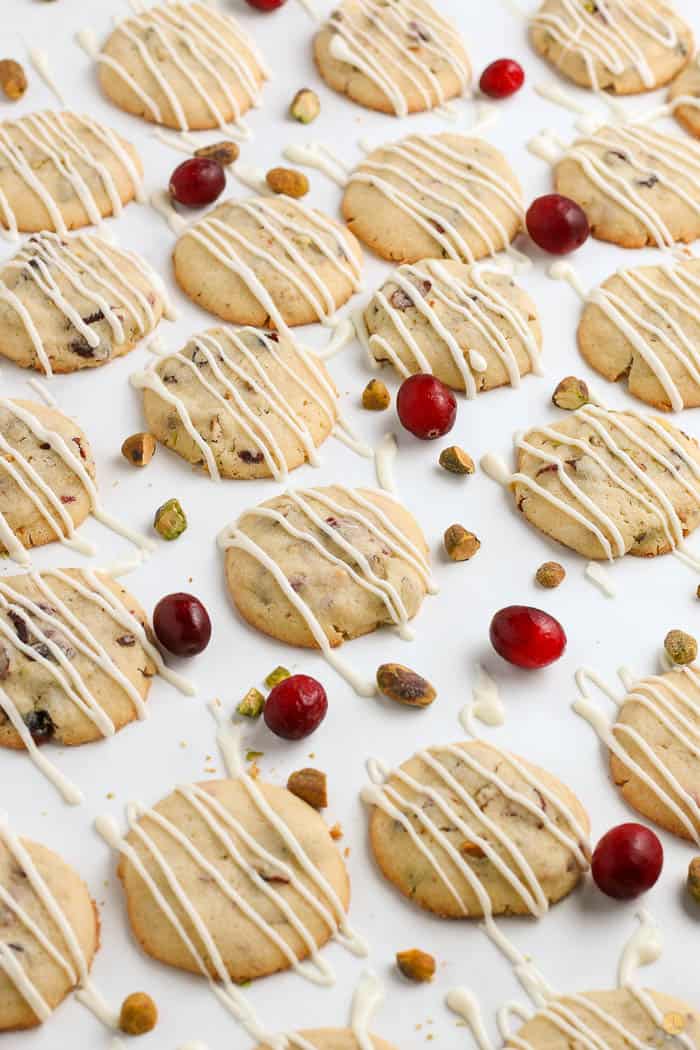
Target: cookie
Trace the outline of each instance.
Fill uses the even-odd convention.
[[[223,202],[186,230],[179,239],[173,253],[175,276],[181,288],[195,303],[224,320],[237,324],[270,327],[283,331],[288,327],[329,320],[360,286],[362,252],[354,237],[336,221],[294,199],[261,197]]]
[[[141,162],[134,148],[111,129],[88,117],[69,112],[42,111],[0,123],[0,224],[14,233],[48,231],[64,234],[68,231],[99,223],[104,217],[121,214],[122,206],[133,200],[142,198],[141,183],[143,172]]]
[[[405,632],[409,622],[417,613],[430,586],[428,546],[416,521],[402,505],[385,493],[372,490],[356,490],[336,485],[317,489],[289,491],[243,513],[234,526],[223,533],[219,541],[225,550],[225,572],[230,596],[243,618],[258,630],[290,645],[331,649],[392,622]]]
[[[518,386],[522,375],[538,370],[542,335],[536,308],[529,296],[501,271],[449,261],[443,262],[427,260],[418,264],[397,269],[374,295],[364,313],[368,350],[377,362],[390,362],[402,377],[418,372],[434,374],[451,388],[466,391],[469,396],[507,384]]]
[[[669,82],[687,65],[694,51],[693,32],[666,0],[614,0],[603,5],[567,0],[544,0],[530,21],[530,38],[534,49],[564,76],[578,85],[614,95],[629,95],[653,90]]]
[[[0,819],[0,897],[3,907],[0,929],[0,1032],[30,1029],[48,1020],[55,1009],[73,990],[87,982],[92,963],[99,946],[99,916],[87,887],[76,872],[59,856],[44,846],[14,835],[5,820]]]
[[[315,1050],[358,1050],[358,1040],[354,1032],[348,1028],[327,1028],[323,1029],[304,1030],[296,1034]],[[366,1044],[367,1050],[395,1050],[395,1047],[378,1037],[370,1035]],[[261,1044],[255,1050],[271,1050],[267,1044]]]
[[[700,64],[696,56],[670,85],[668,96],[669,108],[675,117],[688,132],[696,137],[700,137]]]
[[[320,815],[288,791],[243,774],[236,779],[216,780],[178,788],[151,809],[129,806],[129,834],[117,843],[122,855],[119,865],[132,931],[146,953],[169,966],[238,984],[299,965],[307,959],[306,969],[324,971],[317,950],[344,929],[350,890],[345,866]],[[175,923],[168,917],[167,907],[178,917]]]
[[[697,1045],[700,1034],[700,1016],[697,1011],[680,1000],[661,993],[633,988],[619,988],[614,990],[594,991],[573,995],[564,995],[551,998],[505,1042],[506,1047],[529,1047],[533,1050],[565,1050],[572,1045],[596,1045],[609,1047],[638,1046],[660,1050],[671,1042],[680,1042],[678,1027],[680,1022],[685,1046]]]
[[[65,240],[53,233],[42,233],[28,239],[23,247],[0,271],[0,353],[21,366],[50,374],[71,372],[100,366],[127,353],[143,338],[154,331],[167,307],[164,286],[150,266],[136,255],[110,244],[98,237],[82,234]]]
[[[343,215],[350,229],[360,240],[383,258],[400,263],[412,263],[427,258],[446,258],[458,261],[471,262],[507,249],[523,226],[523,202],[519,183],[503,155],[485,140],[455,133],[444,133],[429,135],[414,135],[372,151],[350,176],[343,200]]]
[[[509,480],[517,506],[525,518],[547,535],[590,559],[609,559],[629,554],[649,558],[672,551],[682,552],[683,540],[700,524],[700,449],[695,441],[659,417],[631,412],[614,412],[592,405],[587,405],[551,426],[535,427],[516,439],[518,472]]]
[[[670,261],[662,265],[621,269],[588,296],[578,329],[578,342],[582,355],[595,370],[611,381],[626,379],[630,393],[657,409],[678,411],[700,405],[700,282],[700,262],[692,259]]]
[[[575,888],[588,865],[586,849],[589,826],[587,814],[573,793],[552,775],[479,739],[423,750],[396,769],[377,772],[372,786],[363,790],[363,799],[370,805],[370,839],[374,856],[384,876],[403,894],[424,909],[442,917],[471,918],[508,914],[540,915]]]
[[[259,105],[262,85],[269,75],[263,59],[252,41],[233,17],[207,4],[176,2],[149,7],[118,23],[101,50],[93,55],[99,66],[99,79],[102,90],[120,109],[154,123],[179,130],[204,129],[223,127],[230,122],[239,123],[242,116],[253,106]]]
[[[159,357],[148,370],[132,376],[132,383],[144,390],[144,414],[151,434],[190,463],[203,467],[211,476],[242,479],[273,477],[284,481],[289,471],[308,461],[317,462],[315,450],[331,433],[338,417],[337,392],[323,362],[284,335],[252,329],[214,328],[192,338],[180,352]]]
[[[649,245],[668,247],[677,242],[689,243],[700,237],[700,146],[688,140],[657,131],[644,124],[621,124],[601,127],[594,133],[576,140],[555,166],[554,178],[557,192],[576,201],[584,210],[594,237],[627,248],[640,248]]]
[[[314,57],[323,80],[333,89],[367,108],[400,116],[429,110],[469,91],[471,79],[471,68],[462,38],[454,25],[437,11],[429,0],[397,0],[389,6],[378,0],[343,0],[317,34],[314,41]]]

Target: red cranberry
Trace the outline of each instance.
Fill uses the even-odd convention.
[[[516,61],[505,58],[492,62],[482,73],[479,83],[480,90],[486,95],[495,99],[500,99],[508,97],[519,91],[525,81],[525,75],[523,69]]]
[[[490,627],[490,639],[494,648],[503,658],[519,667],[527,669],[537,669],[545,667],[559,659],[567,644],[566,634],[558,621],[547,613],[536,608],[524,606],[511,606],[502,609],[494,615]]]
[[[287,0],[245,0],[252,7],[263,12],[268,12],[280,8]]]
[[[162,598],[155,607],[153,618],[153,627],[158,640],[164,648],[175,655],[189,657],[201,653],[208,645],[211,635],[211,621],[206,609],[199,599],[187,593],[177,592]]]
[[[455,423],[457,408],[456,396],[444,383],[432,375],[420,373],[409,377],[401,384],[396,401],[398,415],[403,426],[420,439],[429,440],[441,437],[450,431]]]
[[[536,199],[531,205],[526,214],[526,222],[529,235],[538,246],[551,254],[560,255],[571,253],[581,247],[589,237],[590,229],[586,215],[580,205],[571,199],[558,194],[549,194]]]
[[[657,835],[650,829],[638,823],[625,823],[614,828],[602,837],[594,852],[592,860],[592,874],[598,888],[608,896],[618,899],[633,899],[653,887],[661,874],[664,858],[663,847]]]
[[[271,690],[264,707],[264,719],[269,729],[278,736],[288,740],[297,740],[307,737],[316,730],[326,716],[328,705],[325,689],[317,680],[307,675],[297,674],[281,681]]]
[[[211,203],[219,197],[226,185],[226,176],[222,165],[212,158],[200,157],[193,157],[180,164],[172,173],[169,185],[170,196],[177,202],[188,207],[200,207]]]

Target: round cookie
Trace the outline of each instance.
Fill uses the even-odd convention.
[[[319,631],[333,648],[391,622],[404,629],[417,612],[430,585],[428,547],[417,522],[403,506],[382,491],[354,490],[337,485],[315,489],[290,491],[245,512],[225,535],[225,571],[230,597],[245,620],[260,631],[288,644],[317,648]]]
[[[150,433],[190,463],[201,466],[213,476],[243,479],[267,477],[285,478],[288,472],[315,456],[315,449],[329,436],[338,418],[337,391],[322,361],[297,346],[288,336],[251,329],[213,328],[195,337],[178,353],[159,357],[148,370],[132,377],[132,383],[144,388],[144,412]]]
[[[325,1029],[303,1030],[297,1034],[316,1050],[358,1050],[359,1043],[355,1034],[350,1028],[327,1028]],[[369,1046],[376,1050],[397,1050],[394,1046],[372,1034],[369,1038]],[[267,1044],[261,1044],[255,1050],[271,1050]]]
[[[658,992],[644,990],[644,999],[651,1004],[654,1013],[646,1006],[639,992],[629,988],[619,988],[612,990],[586,992],[575,996],[562,995],[547,1000],[546,1010],[539,1010],[517,1030],[512,1039],[506,1041],[506,1047],[521,1047],[526,1045],[534,1050],[567,1050],[573,1042],[577,1045],[593,1043],[616,1050],[632,1045],[659,1050],[680,1040],[674,1039],[672,1033],[676,1033],[678,1018],[683,1022],[683,1035],[695,1046],[700,1036],[700,1017],[695,1009],[680,1000]],[[667,1030],[660,1024],[667,1016],[672,1026]]]
[[[578,85],[614,95],[629,95],[653,90],[669,82],[687,65],[695,49],[692,30],[666,0],[610,0],[602,12],[596,4],[581,3],[576,0],[544,0],[530,21],[530,38],[534,49],[564,76]]]
[[[523,227],[523,202],[519,183],[503,155],[485,140],[455,133],[444,133],[429,135],[414,135],[372,151],[350,176],[343,199],[343,215],[350,229],[361,241],[383,258],[400,263],[411,263],[427,258],[443,258],[471,262],[506,249]]]
[[[360,286],[362,252],[354,236],[336,221],[290,197],[260,198],[224,201],[184,231],[176,244],[173,255],[175,276],[181,288],[195,303],[224,320],[232,323],[283,330],[287,327],[329,320]]]
[[[480,918],[485,915],[540,914],[574,890],[588,862],[582,854],[589,831],[588,815],[572,792],[551,774],[479,740],[424,750],[387,774],[383,785],[365,789],[363,797],[371,806],[370,839],[374,856],[383,874],[399,891],[421,907],[443,918]]]
[[[389,6],[377,0],[344,0],[317,33],[314,42],[314,56],[321,76],[330,87],[363,106],[399,116],[427,110],[468,92],[471,80],[471,69],[462,38],[454,25],[437,11],[429,0],[397,0]]]
[[[52,742],[66,746],[83,745],[115,732],[139,717],[157,669],[136,633],[125,623],[128,616],[147,629],[147,617],[136,601],[120,584],[107,576],[96,577],[123,614],[121,621],[112,614],[90,576],[78,570],[49,570],[42,572],[0,578],[0,747],[21,749],[25,747],[16,724],[20,718],[36,744]]]
[[[661,266],[647,266],[620,270],[589,295],[579,324],[578,342],[582,355],[593,368],[607,379],[614,381],[626,378],[629,392],[657,409],[677,410],[700,406],[700,261],[694,259],[673,260]]]
[[[112,245],[98,237],[82,234],[65,240],[53,233],[42,233],[28,239],[23,247],[0,271],[0,353],[24,368],[32,368],[45,373],[67,373],[100,366],[128,352],[157,326],[166,308],[165,292],[161,281],[147,263],[134,254]]]
[[[88,117],[69,112],[43,111],[0,123],[0,224],[13,231],[27,232],[52,231],[61,233],[98,223],[105,217],[119,214],[124,204],[141,197],[142,164],[133,146],[107,127]]]
[[[627,802],[642,815],[676,835],[697,842],[700,837],[700,766],[695,741],[700,725],[700,676],[694,667],[643,679],[635,683],[620,705],[612,729],[615,746],[610,752],[610,767],[613,780]]]
[[[88,974],[99,945],[99,916],[87,887],[75,871],[59,856],[44,846],[25,839],[18,840],[4,824],[0,824],[0,887],[47,941],[43,942],[9,905],[3,908],[3,921],[0,927],[0,961],[6,952],[10,963],[0,966],[0,1033],[33,1028],[49,1018],[50,1014],[77,986],[77,981],[68,977],[71,972],[80,978],[80,970]],[[62,917],[74,934],[79,953],[77,957],[67,946],[55,916]],[[28,874],[41,878],[49,894],[45,901],[40,897]],[[34,1006],[26,997],[35,997]]]
[[[521,376],[538,369],[542,335],[536,308],[529,296],[501,271],[449,261],[442,262],[426,260],[418,264],[402,266],[375,293],[364,313],[369,352],[376,361],[391,363],[402,377],[418,372],[434,374],[451,388],[466,391],[469,396],[507,384],[518,386]]]
[[[151,122],[180,130],[217,128],[240,119],[251,107],[259,105],[262,84],[268,75],[264,62],[252,41],[233,17],[207,4],[178,2],[153,6],[118,23],[100,52],[94,54],[99,66],[100,85],[109,99],[122,109]]]
[[[590,559],[607,559],[630,554],[647,558],[677,549],[700,522],[700,449],[695,441],[659,417],[629,412],[612,412],[589,404],[555,424],[531,429],[516,439],[518,472],[509,480],[517,506],[525,518],[547,535]]]
[[[75,529],[86,519],[91,509],[91,497],[77,468],[79,463],[90,479],[95,479],[95,467],[89,443],[85,435],[75,422],[56,409],[30,401],[2,399],[0,403],[0,548],[15,556],[17,543],[28,550],[61,539],[70,539]]]
[[[700,137],[700,65],[697,55],[670,85],[668,96],[669,105],[675,117],[688,132],[696,137]]]
[[[557,192],[576,201],[585,211],[593,236],[626,248],[640,248],[649,245],[668,247],[677,242],[689,243],[700,237],[700,144],[658,131],[642,123],[600,127],[595,133],[576,140],[555,165],[554,179]]]
[[[132,931],[146,953],[165,964],[194,973],[202,973],[199,964],[176,928],[165,917],[164,909],[138,870],[142,864],[169,905],[182,917],[193,907],[217,948],[224,969],[237,984],[283,970],[315,954],[343,924],[351,890],[345,866],[319,813],[286,790],[245,777],[219,780],[177,789],[148,811],[136,806],[119,867]],[[178,897],[165,877],[164,868],[177,872]],[[220,976],[207,950],[205,966],[212,978]],[[293,841],[304,855],[304,867],[289,845]],[[149,846],[158,851],[159,863]]]

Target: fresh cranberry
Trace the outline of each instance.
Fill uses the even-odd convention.
[[[479,87],[483,94],[495,99],[500,99],[509,97],[519,91],[525,81],[525,74],[520,64],[511,59],[504,58],[493,62],[482,73],[479,83]]]
[[[456,396],[444,383],[432,375],[420,373],[409,377],[401,384],[396,401],[398,415],[403,426],[420,439],[429,440],[441,437],[450,431],[455,423],[457,408]]]
[[[566,634],[558,621],[547,613],[536,608],[525,606],[511,606],[502,609],[494,615],[490,627],[490,639],[494,648],[503,658],[519,667],[527,669],[537,669],[545,667],[559,659],[567,644]]]
[[[328,705],[325,689],[317,680],[307,675],[297,674],[285,679],[277,684],[269,694],[264,707],[264,719],[269,729],[278,736],[288,740],[297,740],[305,738],[315,731],[326,716]]]
[[[602,837],[595,850],[592,859],[592,875],[599,889],[608,896],[618,899],[633,899],[653,887],[661,874],[664,858],[663,847],[657,835],[650,829],[638,823],[625,823],[614,828]]]
[[[252,7],[260,11],[267,12],[280,8],[287,0],[245,0]]]
[[[550,194],[538,198],[532,203],[526,214],[526,222],[529,235],[538,246],[551,254],[562,255],[575,251],[588,239],[590,232],[589,224],[585,213],[577,202],[558,194]]]
[[[156,605],[153,616],[153,627],[158,640],[164,648],[175,655],[189,657],[201,653],[208,645],[211,635],[211,621],[206,609],[199,599],[187,593],[177,592],[164,597]]]
[[[226,185],[226,176],[222,165],[212,158],[194,157],[185,161],[174,170],[170,178],[169,189],[171,198],[180,204],[190,207],[200,207],[211,203],[219,197]]]

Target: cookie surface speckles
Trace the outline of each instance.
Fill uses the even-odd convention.
[[[673,115],[689,133],[700,138],[700,64],[696,57],[670,85],[668,95],[668,102],[673,105]]]
[[[577,0],[544,0],[530,21],[530,36],[533,47],[563,75],[578,85],[617,95],[627,95],[650,91],[667,83],[685,67],[693,53],[694,41],[691,29],[666,0],[607,0],[603,12],[594,4],[581,3]]]
[[[430,109],[466,92],[470,85],[471,69],[463,42],[456,28],[426,0],[399,0],[388,6],[374,0],[344,0],[317,34],[314,43],[314,56],[321,76],[330,87],[365,107],[401,116]]]
[[[427,258],[443,258],[471,262],[507,248],[522,227],[523,211],[521,190],[517,179],[502,154],[483,139],[446,132],[434,135],[414,135],[371,151],[350,176],[343,200],[342,211],[348,226],[360,240],[383,258],[400,263],[413,262]]]
[[[177,243],[173,255],[175,276],[182,290],[196,303],[222,319],[237,324],[280,328],[311,323],[328,318],[359,288],[362,257],[361,248],[351,233],[335,221],[293,199],[261,197],[238,201],[225,201],[184,232]]]

